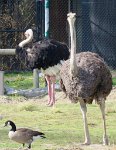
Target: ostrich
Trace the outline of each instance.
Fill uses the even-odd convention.
[[[103,127],[104,131],[103,136],[103,143],[104,145],[108,145],[108,139],[106,131],[105,111],[105,101],[112,88],[112,77],[107,65],[106,64],[102,58],[97,54],[90,52],[82,52],[78,54],[76,54],[76,37],[75,28],[74,24],[76,19],[75,17],[76,13],[70,13],[66,16],[68,17],[67,19],[70,27],[71,41],[71,50],[70,59],[66,60],[63,64],[60,73],[61,77],[61,81],[63,89],[71,101],[75,103],[79,102],[83,118],[84,124],[85,140],[84,144],[88,145],[92,143],[91,142],[87,122],[87,116],[86,118],[87,109],[86,104],[90,104],[92,103],[94,99],[99,106],[102,114],[103,122]]]
[[[48,93],[49,97],[48,102],[48,106],[53,106],[55,103],[55,86],[56,76],[59,75],[60,69],[64,60],[67,60],[69,57],[69,49],[65,43],[60,42],[53,39],[45,39],[35,43],[31,44],[31,46],[26,49],[24,46],[32,41],[33,37],[33,33],[32,29],[28,29],[25,33],[26,39],[21,42],[16,49],[17,56],[22,60],[23,57],[25,60],[26,66],[27,64],[29,68],[34,69],[36,68],[41,69],[41,70],[45,76],[48,86]]]

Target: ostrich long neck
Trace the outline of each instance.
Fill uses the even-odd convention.
[[[74,58],[76,53],[76,40],[75,42],[76,36],[73,23],[70,23],[70,27],[71,41],[71,58]],[[74,59],[73,61],[75,61]]]
[[[76,58],[76,35],[75,28],[73,20],[71,20],[71,18],[67,21],[69,21],[70,30],[71,40],[71,50],[70,63],[70,70],[72,75],[75,76],[77,75],[77,71]]]
[[[19,47],[22,47],[32,41],[33,37],[31,34],[27,39],[23,40],[20,44],[19,42]]]

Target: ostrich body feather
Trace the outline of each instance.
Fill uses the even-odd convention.
[[[78,102],[78,98],[80,97],[83,98],[86,103],[92,103],[93,99],[98,100],[98,98],[106,98],[106,97],[110,92],[112,88],[112,77],[108,67],[102,58],[98,55],[94,53],[88,52],[82,52],[78,54],[76,54],[76,62],[78,70],[78,73],[76,77],[74,77],[70,78],[70,73],[69,75],[70,69],[70,64],[69,60],[65,61],[61,69],[60,75],[62,80],[61,84],[64,84],[60,87],[63,87],[63,91],[65,91],[70,100],[75,103]]]
[[[54,71],[57,74],[59,72],[63,61],[68,59],[69,57],[69,49],[65,43],[62,43],[55,40],[49,39],[44,39],[44,40],[34,43],[31,47],[26,50],[24,50],[24,48],[17,47],[16,51],[19,58],[20,56],[21,60],[23,58],[25,58],[26,65],[32,69],[39,68],[37,69],[42,69],[45,74],[47,74],[47,72],[51,72],[50,73],[55,75]],[[47,71],[45,70],[47,69],[49,70],[49,68],[53,71]]]

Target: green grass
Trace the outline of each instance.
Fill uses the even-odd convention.
[[[33,88],[33,73],[31,72],[15,72],[11,73],[5,73],[5,77],[4,81],[5,79],[5,84],[10,87],[17,89],[29,89]],[[40,87],[44,87],[45,86],[44,79],[45,78],[41,77],[39,78],[40,86]]]
[[[32,145],[32,149],[35,150],[56,150],[65,149],[70,150],[74,145],[74,143],[79,143],[84,141],[84,136],[82,116],[80,109],[79,104],[72,104],[68,102],[63,97],[62,95],[60,98],[60,92],[57,92],[57,99],[56,106],[55,108],[47,107],[46,104],[45,99],[47,99],[47,95],[45,98],[43,98],[33,101],[25,101],[24,97],[16,96],[10,96],[6,98],[10,99],[10,103],[1,103],[0,106],[0,113],[3,117],[3,118],[0,122],[0,149],[10,148],[11,149],[20,147],[20,144],[17,143],[12,141],[8,138],[8,134],[9,128],[4,128],[3,126],[5,121],[10,119],[16,123],[17,127],[26,127],[30,128],[44,132],[47,138],[46,139],[42,139],[35,141]],[[88,105],[88,122],[90,133],[92,143],[102,144],[102,134],[103,133],[102,126],[102,119],[100,111],[98,106],[94,104],[90,105]],[[33,87],[32,82],[32,73],[30,72],[25,73],[21,73],[5,74],[5,82],[8,86],[13,87],[17,89],[24,89],[31,88]],[[110,144],[116,144],[116,132],[115,128],[116,124],[116,103],[112,101],[107,101],[106,106],[106,114],[107,130],[109,138]],[[45,85],[44,84],[44,81],[41,77],[41,86]],[[114,82],[113,80],[113,84],[115,84]]]
[[[14,73],[5,73],[5,84],[10,87],[17,89],[29,89],[33,88],[33,76],[32,72],[19,72],[21,73],[17,72],[12,72]],[[39,79],[40,87],[45,87],[45,81],[43,77],[40,77]],[[112,78],[113,84],[113,86],[116,86],[116,77],[114,77]]]
[[[112,78],[113,86],[116,86],[116,71],[115,70],[111,70]]]
[[[114,78],[112,78],[113,84],[115,87],[116,85],[116,77]]]
[[[71,147],[74,143],[79,143],[84,141],[84,137],[83,126],[82,117],[80,109],[79,104],[73,104],[67,103],[67,101],[60,98],[57,102],[57,104],[55,108],[47,107],[43,101],[43,99],[41,99],[34,101],[26,101],[17,103],[1,103],[0,108],[0,113],[4,116],[2,120],[0,120],[0,148],[16,148],[20,146],[20,144],[18,144],[10,140],[9,141],[8,135],[7,137],[9,128],[3,128],[4,122],[9,119],[14,121],[17,125],[19,127],[26,127],[30,128],[44,132],[47,138],[38,140],[32,144],[33,150],[54,150],[62,147],[63,148],[67,147],[67,146]],[[102,142],[102,123],[101,114],[98,106],[94,104],[92,105],[88,105],[88,121],[90,132],[92,143],[97,143],[101,144]],[[116,113],[115,109],[116,107],[116,103],[110,102],[108,102],[106,106],[107,106],[106,111],[107,127],[110,143],[113,144],[116,142],[116,132],[115,128],[116,118]]]

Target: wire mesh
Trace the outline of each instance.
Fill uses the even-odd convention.
[[[75,0],[50,0],[50,37],[59,41],[69,44],[69,29],[67,21],[67,13],[70,11],[77,13],[76,25],[77,47],[77,52],[88,51],[96,52],[97,53],[104,58],[107,63],[111,68],[115,69],[116,67],[116,39],[116,16],[115,18],[116,10],[116,1],[114,0]],[[26,29],[31,28],[34,30],[34,41],[38,40],[40,37],[44,36],[44,16],[45,18],[44,9],[44,0],[1,0],[0,3],[0,48],[15,48],[20,41],[24,38],[23,34]],[[23,67],[15,57],[10,57],[6,60],[6,56],[1,58],[0,55],[1,62],[7,67],[5,68],[14,69],[18,68],[22,69]]]
[[[108,1],[110,0],[75,0],[73,1],[71,0],[73,13],[74,12],[76,12],[78,17],[77,18],[76,23],[77,43],[78,51],[82,52],[83,51],[90,51],[98,53],[100,56],[104,58],[104,59],[111,68],[114,69],[116,68],[116,44],[116,25],[115,27],[116,21],[116,16],[115,18],[116,10],[116,1],[114,0]]]
[[[19,43],[24,39],[24,31],[25,33],[26,29],[31,28],[34,30],[34,40],[37,40],[38,36],[37,27],[40,25],[38,24],[37,26],[37,18],[36,1],[34,0],[1,0],[0,3],[0,48],[16,48]],[[0,70],[18,70],[25,69],[25,65],[14,56],[0,56]]]
[[[66,0],[51,0],[50,3],[50,37],[59,41],[68,43],[68,32],[67,21],[68,5],[68,1]]]

